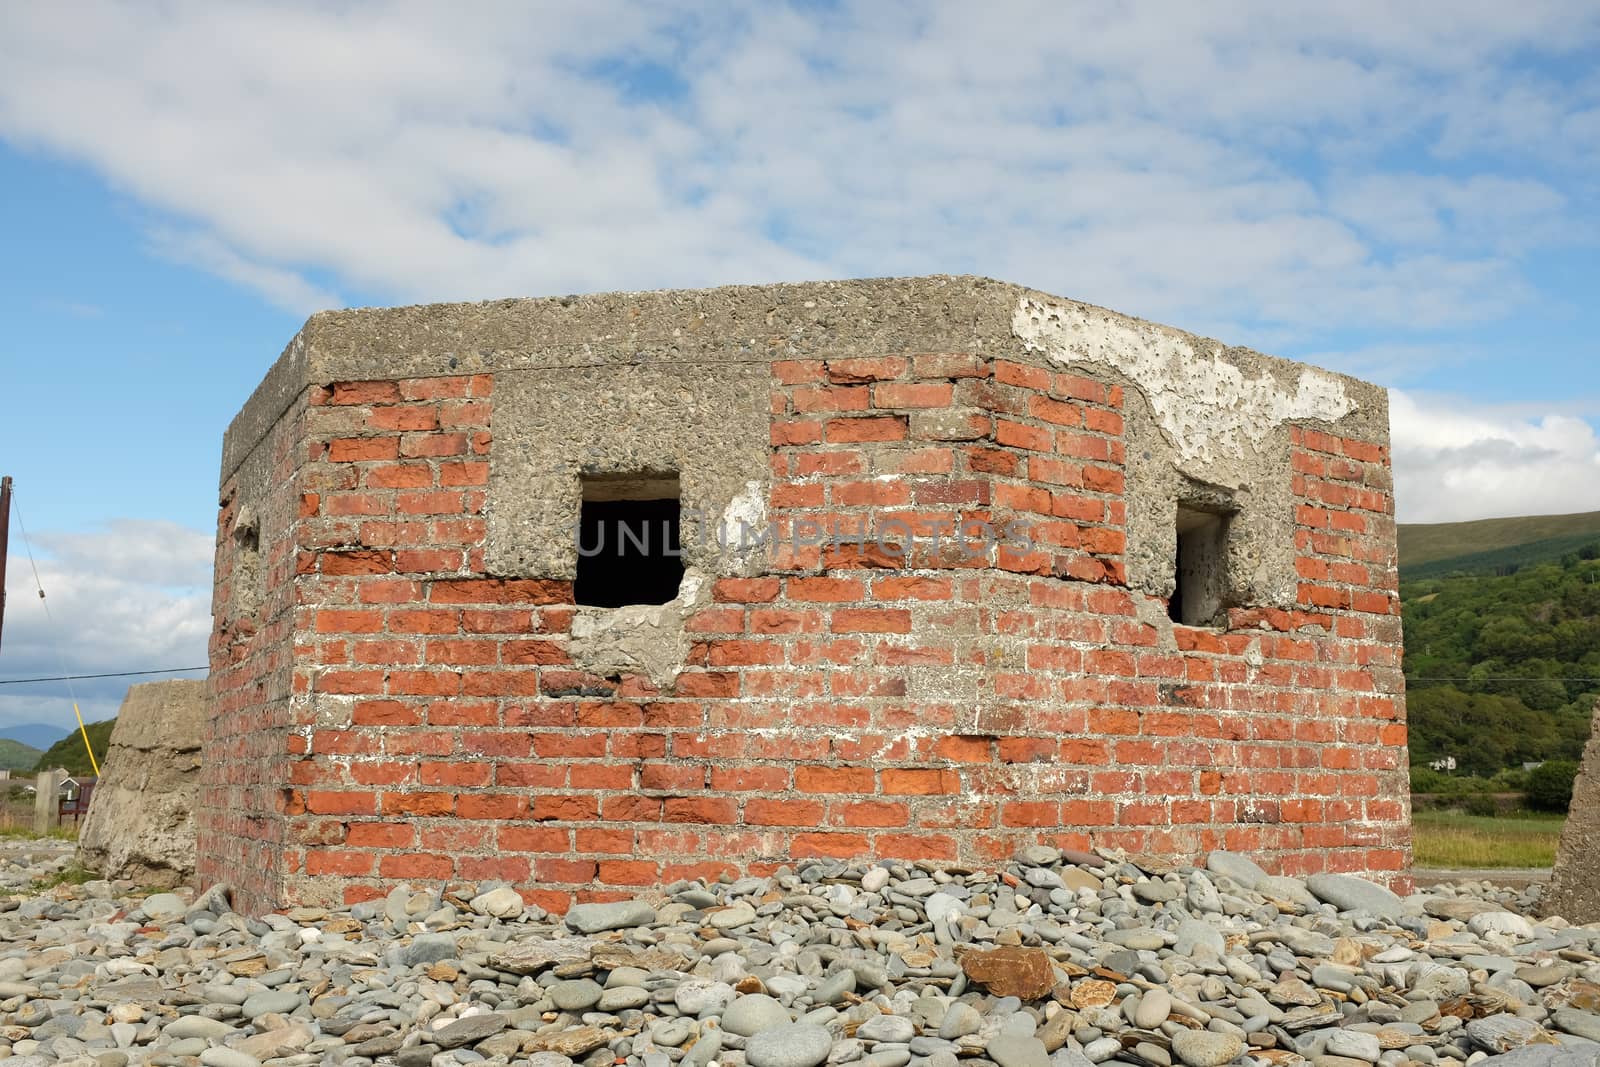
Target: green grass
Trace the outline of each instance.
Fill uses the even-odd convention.
[[[1413,813],[1413,849],[1415,866],[1429,868],[1513,868],[1546,867],[1553,865],[1564,816],[1522,813],[1512,816],[1473,816],[1447,811],[1418,811]]]
[[[26,891],[32,894],[38,894],[64,884],[81,885],[101,877],[96,873],[74,863],[61,871],[36,881]]]
[[[1600,537],[1600,511],[1578,514],[1490,519],[1467,522],[1428,524],[1403,524],[1398,527],[1399,556],[1402,567],[1409,569],[1434,561],[1491,552],[1533,542],[1562,538]]]
[[[78,826],[68,825],[49,829],[42,835],[28,827],[20,826],[0,826],[0,839],[15,840],[40,840],[47,839],[69,841],[75,841],[78,836]]]

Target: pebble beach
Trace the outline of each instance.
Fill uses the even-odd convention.
[[[385,898],[338,909],[298,908],[253,919],[231,911],[227,887],[152,893],[126,882],[61,880],[74,861],[70,842],[10,842],[0,845],[0,1059],[13,1066],[242,1067],[515,1065],[519,1067],[1086,1067],[1091,1063],[1149,1067],[1434,1065],[1438,1064],[1600,1066],[1600,930],[1537,917],[1539,887],[1501,890],[1481,881],[1434,887],[1404,898],[1356,876],[1272,877],[1245,855],[1213,853],[1199,869],[1144,855],[1082,853],[1032,845],[994,870],[964,870],[894,862],[803,861],[763,878],[663,886],[638,900],[575,905],[564,917],[527,905],[511,886],[398,887]]]

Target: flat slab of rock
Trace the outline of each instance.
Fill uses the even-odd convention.
[[[1172,1051],[1181,1062],[1189,1067],[1219,1067],[1239,1057],[1245,1049],[1244,1041],[1233,1035],[1208,1031],[1182,1030],[1172,1037]]]
[[[968,951],[961,958],[961,966],[969,979],[982,985],[997,997],[1015,996],[1026,1002],[1037,1000],[1049,994],[1056,984],[1054,967],[1048,954],[1038,948],[1002,947],[997,949]]]
[[[1342,911],[1364,911],[1380,918],[1396,919],[1405,911],[1401,898],[1386,888],[1350,874],[1312,874],[1306,880],[1306,888],[1321,901],[1332,904]]]
[[[569,1057],[581,1056],[608,1043],[609,1037],[606,1031],[594,1026],[583,1026],[552,1034],[541,1034],[528,1042],[526,1047],[532,1052],[556,1053]]]
[[[555,964],[587,960],[596,943],[595,939],[586,937],[569,937],[546,939],[531,939],[511,944],[502,951],[491,955],[489,960],[491,967],[514,974],[535,974]]]
[[[620,901],[618,902],[578,904],[573,906],[566,914],[565,921],[569,928],[579,933],[588,934],[647,925],[655,922],[657,918],[655,909],[641,901]]]
[[[460,1018],[432,1032],[431,1040],[442,1048],[449,1049],[474,1044],[503,1030],[508,1024],[507,1016],[497,1013],[486,1013]]]

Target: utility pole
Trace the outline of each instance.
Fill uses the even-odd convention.
[[[7,555],[10,507],[12,492],[12,477],[4,476],[0,481],[0,633],[3,633],[5,598],[5,579]]]

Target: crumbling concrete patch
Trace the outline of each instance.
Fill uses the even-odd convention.
[[[688,617],[711,602],[711,584],[698,569],[686,569],[677,597],[662,605],[630,605],[614,609],[578,608],[573,619],[569,651],[576,667],[607,678],[631,673],[645,676],[658,686],[669,686],[685,663],[691,639],[684,626]]]
[[[1220,351],[1202,352],[1180,332],[1071,303],[1048,304],[1035,298],[1020,298],[1012,326],[1017,337],[1030,349],[1061,363],[1093,363],[1119,372],[1139,385],[1149,400],[1158,422],[1184,459],[1211,463],[1215,456],[1236,453],[1248,443],[1258,447],[1286,421],[1312,419],[1335,422],[1357,409],[1339,377],[1313,368],[1261,365],[1257,374],[1224,358]],[[1293,374],[1292,386],[1279,376]]]
[[[189,882],[194,875],[196,844],[193,811],[199,783],[200,751],[206,719],[205,682],[200,680],[169,680],[131,686],[123,702],[79,838],[79,861],[108,878],[129,878],[144,885],[173,886]]]
[[[1055,364],[1094,377],[1110,376],[1124,385],[1129,580],[1134,589],[1165,602],[1173,593],[1178,511],[1185,506],[1227,516],[1232,531],[1226,540],[1226,567],[1218,598],[1222,607],[1244,605],[1293,607],[1298,586],[1293,564],[1295,519],[1290,467],[1289,423],[1313,420],[1332,425],[1357,417],[1386,420],[1378,390],[1327,372],[1287,363],[1082,304],[1023,296],[1015,304],[1011,332],[1024,347]]]

